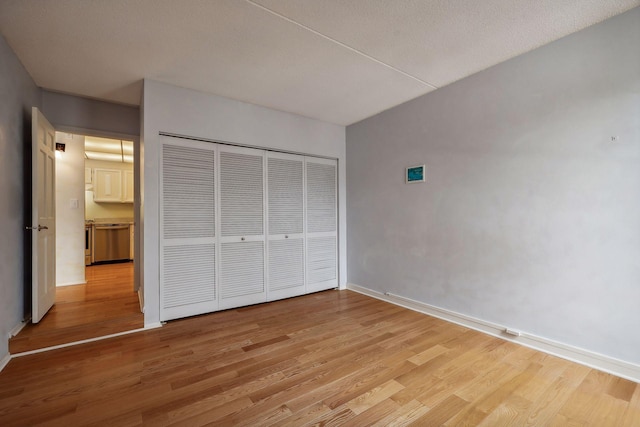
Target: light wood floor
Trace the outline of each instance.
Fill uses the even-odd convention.
[[[468,425],[499,426],[551,425],[640,426],[640,388],[638,384],[349,291],[328,291],[292,299],[170,322],[162,328],[11,360],[0,376],[0,423],[4,426],[45,424],[54,426],[103,425],[115,426],[150,425],[226,426],[379,425],[455,426]]]
[[[133,262],[124,263],[97,265],[86,267],[86,276],[87,284],[59,287],[56,291],[56,303],[39,323],[26,325],[20,333],[9,341],[9,352],[13,354],[72,342],[140,328],[145,326],[137,295],[133,290]]]

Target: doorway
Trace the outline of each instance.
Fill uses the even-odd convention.
[[[107,138],[86,133],[56,132],[56,234],[56,303],[38,324],[28,323],[9,343],[10,353],[15,354],[124,332],[145,327],[134,275],[135,198],[134,194],[133,139]]]

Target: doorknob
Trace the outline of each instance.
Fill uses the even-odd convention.
[[[49,229],[48,228],[47,226],[43,226],[39,225],[36,227],[32,227],[28,226],[24,228],[27,230],[35,230],[40,231],[44,229],[45,230]]]

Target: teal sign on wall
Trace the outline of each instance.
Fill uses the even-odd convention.
[[[409,183],[425,182],[425,165],[409,167],[406,170],[406,182]]]

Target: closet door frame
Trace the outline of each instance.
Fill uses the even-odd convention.
[[[220,209],[219,200],[219,164],[219,155],[218,144],[192,140],[184,141],[179,139],[162,136],[160,144],[159,157],[159,189],[160,199],[159,226],[159,240],[160,244],[159,253],[159,265],[160,293],[159,297],[160,311],[160,320],[164,321],[217,311],[219,310],[220,289],[219,274],[220,245],[219,238]],[[164,194],[164,181],[163,177],[164,167],[164,153],[165,145],[170,145],[178,147],[200,149],[214,152],[214,237],[206,237],[171,239],[165,239]],[[214,279],[215,299],[211,301],[199,302],[176,307],[165,308],[165,293],[166,289],[164,285],[165,248],[182,246],[189,244],[214,244]]]
[[[266,194],[266,201],[265,210],[267,230],[266,231],[266,258],[265,262],[267,277],[267,293],[268,301],[273,301],[307,294],[306,283],[307,283],[306,264],[306,172],[305,174],[306,167],[305,156],[301,155],[269,151],[266,154],[266,165],[267,165],[265,186]],[[302,226],[303,228],[301,233],[292,233],[271,235],[269,228],[269,174],[268,167],[270,158],[289,160],[300,161],[302,166],[302,193],[303,197],[302,206]],[[274,290],[271,289],[271,277],[269,277],[269,264],[270,258],[269,243],[273,241],[283,241],[284,240],[303,239],[303,257],[302,261],[303,275],[303,282],[301,286],[297,287]]]
[[[219,260],[218,277],[220,278],[222,273],[221,269],[222,249],[222,245],[226,243],[239,243],[262,242],[263,246],[263,292],[227,298],[222,297],[224,284],[219,279],[219,309],[221,310],[251,305],[259,303],[267,302],[267,242],[266,195],[266,151],[262,149],[241,147],[229,145],[218,144],[218,150],[216,170],[217,180],[217,204],[219,215],[216,224],[219,241]],[[222,236],[222,196],[221,161],[223,152],[239,154],[246,154],[262,157],[262,235],[226,236]]]

